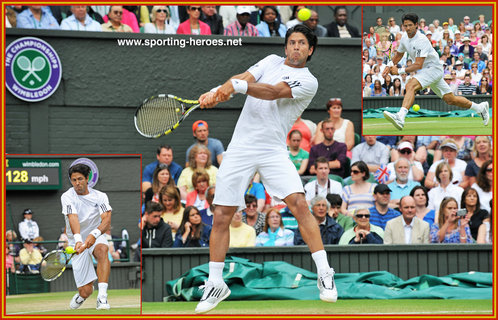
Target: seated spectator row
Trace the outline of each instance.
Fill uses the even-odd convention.
[[[69,8],[70,12],[64,12],[67,6],[8,6],[6,23],[8,27],[36,29],[55,29],[83,31],[133,32],[138,33],[210,35],[215,34],[237,36],[284,37],[287,29],[301,23],[305,24],[314,31],[318,37],[339,37],[344,38],[361,37],[357,28],[347,23],[347,9],[343,6],[334,7],[334,20],[327,25],[323,26],[319,24],[318,13],[312,9],[310,18],[302,22],[297,13],[306,6],[220,6],[218,14],[216,6],[209,5],[167,6],[90,6],[74,5]]]

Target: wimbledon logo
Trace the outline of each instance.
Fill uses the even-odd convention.
[[[6,50],[6,61],[5,66],[6,86],[9,91],[19,99],[30,102],[37,102],[48,98],[55,92],[59,85],[62,73],[62,69],[60,60],[54,49],[46,42],[40,39],[32,37],[25,37],[16,40],[9,45]]]

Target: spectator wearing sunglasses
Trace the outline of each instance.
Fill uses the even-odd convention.
[[[310,28],[317,37],[326,37],[327,35],[327,29],[323,26],[319,24],[319,18],[318,14],[315,10],[311,10],[311,17],[307,20],[303,22],[303,24]]]
[[[151,23],[145,24],[144,29],[144,33],[167,34],[176,34],[176,30],[178,26],[174,24],[171,18],[170,12],[167,6],[153,6],[151,14]]]
[[[413,146],[411,142],[407,141],[402,141],[397,147],[397,151],[398,159],[403,158],[408,161],[409,170],[407,178],[408,180],[421,182],[424,176],[424,172],[422,164],[418,161],[415,160],[415,154]],[[395,166],[396,161],[388,163],[387,167],[390,171],[390,176],[389,181],[391,182],[397,180],[397,172]],[[400,199],[401,197],[397,198]]]
[[[258,211],[258,206],[257,199],[254,195],[250,194],[246,194],[245,197],[246,208],[243,212],[242,218],[242,222],[243,222],[250,226],[254,228],[256,232],[256,235],[259,235],[263,230],[265,223],[265,214]]]
[[[177,30],[177,34],[205,35],[211,35],[211,29],[209,25],[204,22],[200,21],[201,7],[193,5],[194,6],[187,6],[187,12],[189,19],[185,21],[180,24]]]
[[[398,211],[391,208],[389,206],[391,199],[391,189],[387,185],[383,184],[378,184],[374,189],[374,206],[369,208],[371,216],[370,222],[384,230],[387,222],[388,221],[400,215]]]
[[[383,242],[384,232],[381,228],[370,223],[370,219],[371,215],[368,208],[363,207],[355,210],[353,217],[356,224],[354,227],[346,231],[341,237],[339,243],[340,245],[351,244],[382,244]]]
[[[124,10],[122,6],[110,6],[109,11],[107,15],[108,18],[108,22],[101,25],[102,31],[111,32],[133,32],[132,28],[128,25],[122,22]]]
[[[401,216],[394,218],[387,222],[385,230],[384,239],[384,244],[425,244],[429,243],[430,228],[429,223],[420,219],[416,215],[416,208],[415,199],[410,196],[404,196],[400,201],[400,206]]]

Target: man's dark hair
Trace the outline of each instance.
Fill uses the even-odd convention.
[[[158,156],[161,152],[161,151],[163,148],[167,150],[172,150],[172,147],[169,145],[163,144],[159,146],[156,151],[156,152]]]
[[[145,213],[149,214],[153,212],[162,212],[164,209],[163,205],[157,202],[152,201],[148,201],[146,204],[145,209]]]
[[[406,13],[408,14],[404,14],[401,19],[401,20],[403,24],[405,20],[409,20],[415,24],[417,24],[419,20],[418,14],[417,16],[415,13]]]
[[[346,12],[347,14],[347,10],[346,6],[338,6],[334,8],[334,15],[335,17],[340,9],[344,9]]]
[[[91,171],[90,167],[84,164],[80,164],[77,164],[69,168],[68,172],[69,176],[70,177],[71,177],[73,173],[81,173],[84,177],[88,179],[89,175]]]
[[[317,37],[312,30],[308,27],[304,25],[300,24],[297,25],[289,29],[288,30],[285,37],[285,46],[287,46],[289,36],[293,33],[294,33],[298,32],[303,34],[307,39],[310,48],[313,47],[313,51],[311,55],[307,57],[307,61],[310,61],[313,54],[315,53],[316,49],[317,41]]]
[[[257,198],[253,195],[251,194],[246,194],[244,198],[246,204],[251,204],[249,203],[257,202]]]
[[[319,157],[315,160],[315,164],[321,163],[325,163],[328,164],[328,159],[325,157],[321,156]]]
[[[333,194],[329,193],[330,194],[327,194],[326,198],[329,202],[332,208],[333,207],[341,206],[343,201],[341,196],[337,194]]]

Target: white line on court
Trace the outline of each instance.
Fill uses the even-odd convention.
[[[6,313],[6,315],[10,315],[29,314],[35,314],[40,312],[44,312],[63,311],[68,311],[71,309],[51,309],[47,310],[43,310],[29,311],[22,312]],[[112,306],[111,310],[112,309],[125,308],[134,308],[134,307],[138,308],[141,306],[138,304],[136,305],[130,305]],[[84,310],[85,308],[84,308],[80,310]],[[93,309],[91,308],[86,308],[88,309]]]

